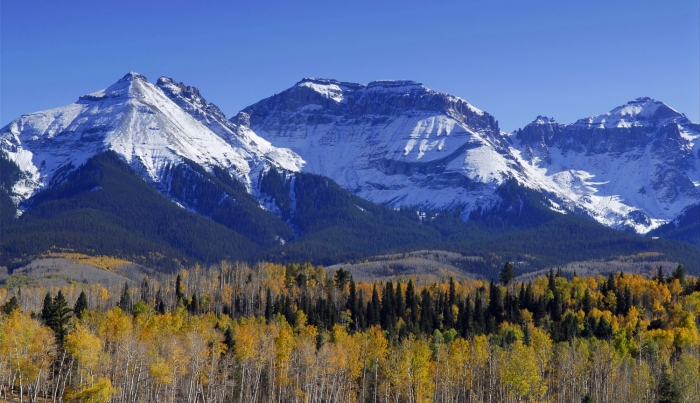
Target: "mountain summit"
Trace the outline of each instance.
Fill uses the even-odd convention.
[[[467,211],[496,202],[494,191],[496,186],[519,170],[518,164],[509,153],[508,135],[500,132],[496,119],[460,98],[431,90],[414,81],[376,81],[365,85],[325,79],[304,79],[289,89],[246,108],[242,111],[250,117],[250,128],[276,145],[291,149],[303,157],[306,162],[304,170],[332,178],[342,186],[367,200],[396,207],[417,205],[432,209],[443,209],[466,205]]]
[[[290,171],[299,171],[304,161],[291,151],[275,147],[246,128],[240,128],[228,121],[218,108],[201,97],[198,90],[164,77],[160,78],[156,85],[150,84],[144,76],[134,72],[130,72],[108,88],[80,97],[76,103],[55,109],[23,115],[0,130],[0,146],[10,160],[15,161],[26,176],[14,189],[20,201],[25,200],[50,183],[60,181],[66,173],[80,166],[92,156],[108,150],[114,151],[147,180],[163,190],[169,187],[167,174],[170,168],[186,161],[191,161],[208,169],[215,167],[225,170],[252,190],[261,170],[274,166]]]

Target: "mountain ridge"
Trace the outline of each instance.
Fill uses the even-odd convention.
[[[33,196],[64,183],[92,157],[112,151],[163,197],[232,231],[256,245],[253,249],[276,259],[308,256],[310,250],[330,262],[334,255],[357,259],[367,252],[381,253],[408,246],[429,246],[453,236],[453,248],[468,250],[468,243],[493,231],[489,237],[550,224],[549,232],[557,233],[569,220],[557,218],[560,213],[576,213],[613,228],[642,233],[664,226],[699,201],[697,177],[700,170],[700,126],[661,102],[642,97],[602,114],[565,125],[541,116],[515,133],[502,132],[495,117],[454,95],[433,91],[418,82],[381,80],[362,85],[327,79],[303,79],[288,89],[247,107],[230,119],[195,88],[162,76],[153,84],[133,71],[105,89],[81,96],[75,104],[21,116],[0,130],[0,148],[5,157],[19,166],[20,174],[3,196],[28,213],[40,203]],[[652,245],[619,239],[628,254]],[[407,236],[403,238],[382,231],[377,224],[401,227]],[[390,213],[391,209],[408,212],[414,225]],[[576,223],[591,237],[599,229]],[[347,191],[370,203],[352,201]],[[435,227],[424,216],[442,224]]]

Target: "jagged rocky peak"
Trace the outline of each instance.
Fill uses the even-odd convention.
[[[164,94],[179,106],[200,120],[208,121],[208,118],[212,118],[222,123],[228,122],[223,112],[214,104],[207,101],[201,94],[198,88],[193,86],[189,86],[181,82],[178,82],[169,77],[161,76],[155,85],[162,90]]]
[[[515,135],[517,139],[528,144],[550,145],[563,129],[562,125],[555,121],[555,119],[540,115],[532,122],[523,128],[516,131]]]
[[[186,85],[182,82],[178,82],[169,77],[161,76],[157,81],[156,85],[163,90],[175,94],[180,95],[188,99],[203,99],[200,92],[198,88],[191,86]]]
[[[241,127],[249,127],[250,125],[250,116],[249,114],[242,111],[241,111],[231,120],[233,123]]]
[[[139,80],[147,82],[147,78],[145,76],[133,71],[131,71],[121,78],[118,82],[127,82],[132,81]]]

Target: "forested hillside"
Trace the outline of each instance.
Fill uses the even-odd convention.
[[[67,174],[64,181],[50,185],[23,204],[25,210],[19,219],[4,207],[0,219],[0,266],[8,266],[11,271],[50,251],[114,256],[166,272],[172,272],[194,264],[207,264],[225,259],[252,263],[263,260],[284,263],[306,261],[325,265],[362,260],[375,255],[429,249],[445,250],[481,258],[462,268],[467,272],[490,277],[508,260],[522,262],[518,270],[535,270],[572,262],[651,252],[661,253],[664,259],[682,263],[692,275],[700,273],[700,248],[686,242],[646,238],[608,228],[578,215],[557,213],[551,210],[542,196],[509,180],[498,189],[502,204],[472,213],[465,223],[461,209],[449,211],[427,211],[416,208],[393,209],[388,206],[373,204],[343,189],[330,179],[313,174],[281,172],[271,168],[261,179],[260,194],[265,196],[267,209],[262,208],[241,183],[225,172],[215,169],[211,172],[192,162],[168,169],[168,188],[159,193],[114,152],[103,152]],[[0,204],[11,208],[11,186],[22,177],[15,165],[0,156]]]
[[[74,284],[60,289],[29,287],[0,290],[0,398],[19,400],[114,402],[266,402],[270,401],[333,402],[522,402],[697,402],[700,398],[700,281],[686,276],[683,266],[667,274],[660,269],[653,279],[622,273],[586,278],[553,272],[525,284],[515,282],[511,264],[504,265],[498,283],[472,280],[420,284],[409,278],[393,282],[357,282],[343,268],[333,272],[307,264],[230,265],[224,262],[206,269],[184,270],[160,281],[144,278],[140,286],[109,289],[99,285]]]

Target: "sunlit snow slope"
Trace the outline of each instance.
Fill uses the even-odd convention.
[[[510,152],[507,136],[499,131],[497,122],[492,116],[472,106],[462,99],[430,90],[418,83],[410,81],[378,81],[364,85],[320,79],[305,79],[285,91],[242,110],[249,118],[251,129],[277,146],[290,148],[302,156],[307,163],[303,170],[331,177],[342,186],[370,201],[394,206],[419,205],[428,208],[440,209],[466,205],[468,210],[498,202],[494,192],[497,185],[510,176],[518,175],[521,168]]]
[[[541,117],[515,133],[515,152],[523,161],[528,177],[535,179],[534,184],[544,190],[558,193],[567,210],[584,212],[605,225],[620,228],[631,228],[640,233],[644,233],[674,219],[687,207],[700,202],[700,126],[691,122],[684,116],[661,102],[646,98],[638,98],[605,114],[579,120],[571,125],[560,125],[552,119]]]

